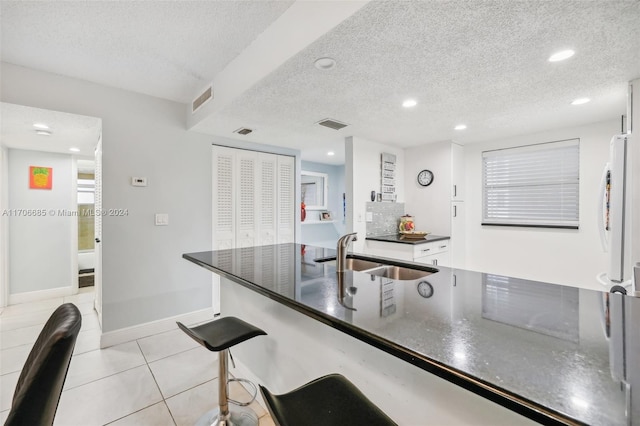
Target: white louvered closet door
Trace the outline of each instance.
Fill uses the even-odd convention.
[[[213,216],[213,250],[249,247],[293,242],[295,229],[295,162],[293,157],[223,147],[213,146],[213,192],[212,196]]]
[[[258,181],[256,185],[259,190],[257,196],[257,204],[259,213],[256,219],[259,239],[258,237],[255,245],[271,245],[277,243],[277,174],[278,156],[273,154],[258,153]]]
[[[236,163],[236,175],[238,198],[236,205],[236,248],[249,247],[256,245],[256,225],[257,211],[256,198],[257,192],[256,188],[257,176],[257,155],[254,151],[237,150]]]
[[[213,168],[212,172],[213,184],[212,209],[213,215],[213,250],[235,248],[235,184],[234,174],[235,150],[223,147],[214,147],[213,152]]]
[[[290,243],[294,242],[295,224],[295,166],[294,157],[282,156],[278,156],[277,159],[277,212],[277,239],[278,243]]]

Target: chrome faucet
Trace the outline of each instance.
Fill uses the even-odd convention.
[[[349,244],[353,241],[357,241],[357,233],[351,233],[343,236],[338,240],[337,245],[337,254],[336,263],[337,261],[336,270],[338,272],[344,272],[345,270],[346,258]]]

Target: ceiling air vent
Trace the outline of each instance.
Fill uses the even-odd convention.
[[[235,129],[234,133],[237,133],[241,135],[245,135],[249,134],[253,132],[253,130],[248,128],[240,128],[236,130]]]
[[[200,96],[193,101],[192,106],[192,113],[194,112],[213,97],[213,93],[212,86],[209,86]]]
[[[343,128],[348,126],[348,124],[343,123],[336,120],[330,119],[326,119],[319,121],[317,124],[336,130],[339,130]]]

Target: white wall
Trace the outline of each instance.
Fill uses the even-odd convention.
[[[211,306],[211,273],[182,259],[182,253],[211,250],[211,143],[214,138],[185,130],[184,105],[173,102],[8,64],[2,62],[1,101],[101,118],[103,127],[103,209],[128,209],[128,216],[105,216],[103,220],[103,333],[206,308]],[[169,226],[154,227],[154,213],[169,213]],[[148,186],[143,188],[130,186],[130,176],[147,176]]]
[[[347,196],[347,211],[346,226],[347,232],[358,232],[358,241],[353,243],[352,250],[356,252],[363,252],[366,235],[366,202],[371,202],[370,195],[371,191],[381,192],[381,153],[396,154],[396,184],[397,202],[405,202],[404,179],[404,169],[405,154],[403,149],[389,146],[357,137],[347,137],[345,151],[346,156],[345,165],[345,185]]]
[[[609,143],[612,136],[620,132],[619,120],[615,120],[576,128],[561,129],[478,144],[465,144],[467,218],[466,223],[466,263],[467,269],[594,289],[603,289],[596,281],[595,275],[606,270],[606,257],[601,247],[596,225],[597,219],[598,188],[603,169],[609,155]],[[482,151],[501,148],[567,139],[580,138],[580,209],[579,230],[481,226],[482,212]]]
[[[9,278],[8,273],[8,217],[0,213],[0,309],[8,304],[8,282]],[[8,205],[8,150],[4,147],[0,145],[0,212],[4,212]]]
[[[72,275],[73,247],[77,248],[77,237],[74,244],[73,236],[77,234],[77,216],[64,216],[59,210],[74,212],[76,208],[76,179],[73,174],[75,169],[71,155],[11,149],[8,156],[8,180],[9,210],[45,210],[47,214],[40,216],[13,215],[9,217],[9,251],[10,255],[9,274],[9,287],[10,299],[17,294],[69,287],[69,291],[77,277]],[[29,166],[52,167],[52,190],[29,189]]]
[[[405,211],[413,216],[417,231],[421,230],[438,235],[451,235],[450,203],[452,182],[451,169],[451,141],[446,141],[405,149],[405,190],[406,196]],[[434,179],[431,185],[422,188],[417,182],[417,176],[419,172],[426,169],[434,173]]]

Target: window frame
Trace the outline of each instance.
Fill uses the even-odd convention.
[[[496,226],[561,229],[579,229],[580,213],[580,137],[562,140],[508,147],[483,151],[481,155],[482,189],[482,226]],[[534,185],[517,184],[492,185],[487,182],[488,158],[498,158],[507,159],[508,156],[525,158],[527,153],[539,156],[547,151],[545,155],[553,156],[553,151],[566,150],[570,152],[575,149],[575,158],[561,163],[563,166],[576,167],[575,173],[571,173],[571,180],[565,180],[567,172],[559,172],[558,176],[554,176],[557,180],[549,183]],[[564,193],[575,196],[575,204],[566,202],[571,209],[575,213],[575,217],[570,219],[561,214],[549,219],[542,219],[533,215],[526,217],[510,217],[497,218],[491,214],[491,210],[495,210],[495,202],[489,203],[489,194],[493,188],[495,197],[496,189],[501,187],[507,191],[509,187],[516,189],[511,194],[504,192],[506,196],[516,194],[522,198],[527,186],[539,190],[546,185],[554,185],[560,189],[564,189]],[[521,212],[508,210],[507,215],[517,213],[526,213],[526,211]],[[549,198],[546,203],[549,207],[553,201]],[[520,179],[526,171],[519,170]],[[527,193],[524,197],[531,197],[531,193]],[[490,204],[494,204],[493,208]]]

